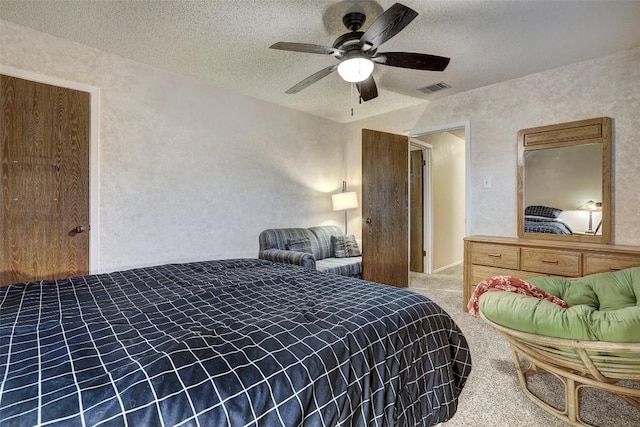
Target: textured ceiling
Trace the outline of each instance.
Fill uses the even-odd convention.
[[[345,12],[358,7],[367,13],[363,31],[394,1],[240,0],[197,1],[101,0],[50,1],[0,0],[0,18],[127,58],[183,74],[257,98],[340,122],[348,122],[499,82],[640,46],[640,1],[465,1],[401,0],[420,15],[397,35],[382,46],[379,51],[408,51],[451,57],[450,66],[443,72],[417,71],[376,65],[374,76],[378,85],[379,97],[358,106],[356,92],[335,73],[294,95],[284,94],[287,89],[308,76],[336,62],[333,57],[268,49],[276,40],[331,46],[336,38],[347,31],[340,20]],[[427,95],[417,89],[443,81],[453,88]]]

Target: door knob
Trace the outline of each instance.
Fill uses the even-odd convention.
[[[367,224],[370,224],[371,222],[371,218],[367,217],[365,220],[366,225]]]
[[[74,233],[81,233],[85,231],[85,230],[84,226],[80,225],[80,226],[75,227],[74,231],[76,232]]]

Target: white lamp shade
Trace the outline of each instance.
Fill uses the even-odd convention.
[[[357,192],[344,192],[332,195],[333,211],[350,209],[358,207]]]
[[[602,209],[602,203],[600,202],[595,202],[592,200],[590,200],[582,205],[581,205],[576,209],[580,210],[597,211],[603,210]]]
[[[374,68],[374,63],[370,60],[366,58],[352,58],[342,61],[338,66],[338,72],[345,81],[354,83],[366,80],[371,74]]]

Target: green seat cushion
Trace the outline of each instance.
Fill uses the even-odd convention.
[[[570,307],[565,309],[553,303],[532,297],[514,293],[500,291],[483,293],[479,299],[479,308],[484,316],[494,322],[515,330],[564,339],[591,340],[614,342],[640,342],[640,307],[638,299],[640,295],[640,267],[609,273],[600,273],[573,280],[557,277],[538,277],[527,280],[532,284],[565,301]]]

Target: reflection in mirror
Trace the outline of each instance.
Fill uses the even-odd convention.
[[[602,203],[602,143],[588,144],[528,151],[524,152],[525,177],[524,181],[525,223],[525,232],[562,234],[585,233],[596,234],[595,228],[601,221],[601,209],[596,208],[595,203]],[[554,214],[549,214],[543,210],[533,208],[535,205],[555,208]],[[594,202],[594,210],[589,210],[583,207],[589,201]],[[593,224],[593,228],[588,229],[589,223]],[[600,228],[597,233],[602,233]]]

